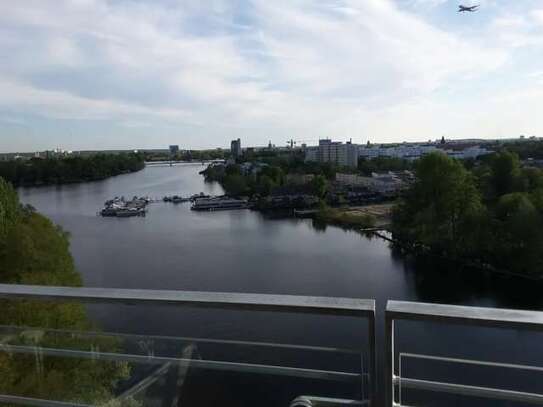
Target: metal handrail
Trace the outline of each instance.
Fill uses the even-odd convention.
[[[543,312],[482,307],[464,306],[388,300],[386,309],[387,317],[394,319],[411,320],[419,320],[483,326],[503,328],[520,329],[543,330]]]
[[[360,317],[368,318],[369,325],[370,365],[370,387],[371,405],[375,405],[375,301],[350,298],[316,297],[285,295],[228,293],[214,292],[75,287],[56,287],[0,284],[0,298],[32,299],[95,302],[170,304],[197,307],[227,308],[260,311],[291,312]],[[406,378],[401,378],[395,374],[394,321],[400,320],[422,321],[512,329],[543,331],[543,312],[463,306],[397,301],[387,301],[385,320],[386,362],[385,366],[386,382],[385,394],[387,406],[395,406],[395,385],[400,383],[410,388],[474,395],[543,404],[543,395],[484,387]],[[155,363],[180,362],[190,362],[195,368],[229,369],[257,372],[267,371],[282,375],[301,375],[309,377],[325,377],[337,380],[354,380],[356,375],[345,372],[334,372],[278,366],[270,366],[232,363],[219,361],[199,361],[158,357]],[[85,352],[53,349],[41,349],[42,352],[63,356],[88,356]],[[118,358],[139,360],[139,355],[100,354],[103,358],[112,360]],[[3,345],[4,350],[27,353],[31,350],[23,346]],[[275,344],[244,341],[226,341],[241,345],[272,346]],[[215,342],[215,340],[202,338],[183,338],[206,342]],[[518,368],[535,370],[533,366],[513,365]],[[276,344],[280,346],[295,349],[298,345]],[[309,395],[297,402],[307,402]],[[319,347],[308,347],[314,350],[324,350]],[[424,355],[421,357],[430,358],[434,356]],[[498,364],[507,367],[513,364]],[[493,362],[482,362],[493,366]]]
[[[113,302],[132,303],[149,302],[161,304],[172,304],[204,307],[245,309],[263,311],[307,312],[317,314],[327,314],[351,316],[373,316],[375,312],[375,300],[348,298],[260,294],[254,294],[219,292],[132,289],[77,287],[61,287],[28,285],[0,284],[0,297],[9,298],[28,298],[52,300],[75,300],[89,302]]]
[[[358,317],[368,318],[369,351],[369,370],[368,382],[370,390],[371,405],[375,405],[375,301],[351,298],[325,297],[214,292],[132,289],[75,287],[59,287],[27,285],[0,284],[0,298],[52,300],[109,303],[143,303],[179,305],[194,307],[220,308],[255,311],[265,311]],[[218,369],[238,369],[242,371],[262,372],[266,371],[284,375],[301,375],[314,378],[318,377],[336,380],[350,380],[364,377],[363,372],[359,375],[342,372],[324,371],[277,366],[269,366],[217,361],[190,360],[190,364],[194,367]],[[40,348],[41,352],[58,356],[87,357],[87,352]],[[139,355],[121,355],[100,353],[101,358],[114,360],[119,359],[141,360]],[[31,350],[24,346],[3,345],[4,350],[27,353]],[[189,362],[189,360],[155,357],[157,363],[174,362]],[[267,346],[272,344],[260,344],[260,346]],[[289,345],[279,344],[284,347]]]
[[[241,346],[267,348],[321,352],[326,352],[338,354],[342,353],[351,355],[360,354],[361,348],[346,348],[306,345],[291,344],[276,342],[250,341],[196,337],[161,335],[136,334],[104,331],[81,331],[65,329],[51,329],[46,332],[53,334],[87,337],[114,337],[133,340],[149,340],[172,341],[202,344],[212,344],[234,346]],[[5,332],[15,333],[17,334],[22,332],[36,329],[36,327],[26,326],[20,325],[16,326],[10,325],[0,325],[0,333]]]
[[[395,385],[402,384],[409,388],[423,390],[431,390],[456,394],[473,395],[513,401],[521,401],[531,403],[543,404],[543,395],[516,391],[451,383],[446,383],[399,377],[395,373],[394,322],[398,320],[433,322],[510,329],[519,329],[537,331],[543,331],[543,312],[479,307],[464,306],[398,301],[388,301],[386,306],[385,321],[386,384],[386,406],[396,406],[395,393]],[[481,362],[486,365],[496,365],[534,370],[535,366],[527,366]],[[423,355],[425,359],[433,356]]]

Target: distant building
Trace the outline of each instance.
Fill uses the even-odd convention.
[[[386,195],[398,193],[406,184],[402,178],[406,178],[406,176],[413,174],[409,172],[399,173],[390,171],[386,173],[372,173],[372,177],[368,177],[355,174],[350,174],[336,173],[336,182],[343,185],[367,188],[375,192]]]
[[[241,141],[239,138],[236,140],[232,140],[231,143],[231,153],[233,158],[236,159],[241,157],[242,155]]]
[[[483,147],[477,146],[472,146],[459,150],[443,150],[449,157],[459,159],[476,159],[481,156],[488,155],[494,152]]]
[[[442,152],[453,158],[462,159],[474,159],[493,152],[481,146],[480,140],[474,139],[466,140],[461,143],[458,141],[449,142],[443,138],[433,143],[405,143],[393,145],[372,145],[368,143],[365,145],[356,145],[349,142],[344,144],[340,142],[335,142],[329,139],[319,140],[319,147],[307,147],[304,149],[306,162],[329,162],[340,166],[353,167],[357,166],[359,157],[365,159],[374,159],[380,157],[396,158],[408,160],[416,160],[427,154],[434,152]],[[442,145],[442,141],[447,142]]]
[[[319,148],[317,147],[307,147],[305,151],[305,162],[314,162],[318,161],[318,152]]]
[[[350,142],[344,144],[341,142],[335,142],[329,139],[320,139],[318,147],[309,147],[305,149],[305,161],[315,161],[323,163],[331,163],[339,166],[356,167],[358,163],[358,146],[353,144]]]
[[[403,144],[398,146],[378,147],[360,147],[358,153],[361,158],[370,159],[379,157],[402,158],[400,159],[414,160],[418,159],[422,156],[431,152],[439,150],[435,145],[419,144]]]
[[[45,154],[46,158],[60,158],[68,156],[72,154],[72,151],[66,150],[64,150],[60,148],[57,148],[53,150],[49,150],[45,151]]]
[[[173,156],[178,154],[179,152],[179,146],[177,145],[170,145],[169,148],[170,154]]]

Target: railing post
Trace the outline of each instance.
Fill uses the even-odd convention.
[[[385,369],[384,367],[385,375],[385,407],[394,407],[395,403],[394,378],[395,371],[394,364],[394,320],[391,314],[385,309]]]
[[[376,365],[376,351],[377,353],[376,345],[375,316],[375,312],[368,317],[369,352],[369,356],[370,362],[369,369],[370,379],[369,384],[369,388],[370,396],[369,394],[370,403],[371,407],[377,407],[377,388]]]

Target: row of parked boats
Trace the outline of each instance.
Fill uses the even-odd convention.
[[[250,207],[249,201],[242,199],[234,199],[227,196],[212,196],[201,193],[188,197],[184,197],[176,195],[170,196],[165,196],[162,200],[165,202],[179,203],[186,202],[191,202],[191,210],[200,211],[232,210],[237,209],[246,209]],[[146,197],[140,197],[134,196],[131,200],[127,200],[123,197],[116,197],[105,202],[104,207],[99,213],[102,217],[122,217],[145,216],[147,210],[146,208],[149,203],[156,202]]]
[[[98,213],[102,216],[107,217],[122,217],[145,216],[147,205],[152,201],[148,198],[134,196],[132,199],[127,201],[124,197],[115,197],[114,199],[106,201],[103,209]]]

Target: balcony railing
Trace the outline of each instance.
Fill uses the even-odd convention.
[[[433,396],[447,394],[527,404],[543,404],[543,394],[505,387],[475,384],[432,378],[431,364],[436,363],[462,369],[473,367],[499,372],[519,371],[543,375],[543,367],[531,364],[462,357],[452,354],[425,352],[406,352],[395,340],[397,325],[401,321],[482,328],[495,328],[519,331],[543,331],[543,312],[389,301],[386,308],[385,319],[384,346],[375,345],[375,301],[346,298],[154,290],[50,287],[0,284],[0,297],[9,300],[18,300],[159,305],[164,304],[187,307],[241,310],[263,312],[325,315],[335,317],[353,317],[367,320],[367,347],[322,346],[270,341],[155,335],[92,330],[50,329],[9,324],[0,326],[0,355],[31,357],[36,369],[41,370],[47,358],[111,363],[127,363],[144,366],[140,370],[143,374],[127,382],[115,395],[112,404],[104,403],[98,405],[124,406],[123,401],[136,398],[158,384],[168,381],[174,390],[190,378],[189,371],[240,373],[244,375],[340,383],[358,388],[359,398],[342,398],[335,394],[298,393],[286,404],[293,407],[377,405],[383,399],[386,406],[417,405],[406,400],[405,391],[427,392]],[[308,352],[319,355],[352,356],[360,360],[358,371],[300,366],[278,362],[255,363],[245,360],[225,360],[203,357],[199,352],[200,348],[214,345],[255,349],[259,352],[278,350],[297,353]],[[28,394],[0,393],[0,403],[11,405],[52,406],[89,406],[93,403],[35,397]],[[406,373],[405,365],[414,361],[423,365],[428,364],[428,377],[422,378]],[[385,357],[383,365],[384,387],[376,387],[376,352],[384,350]],[[120,340],[124,345],[113,350],[101,349],[97,346],[100,338]],[[171,394],[168,403],[145,401],[143,405],[180,405],[178,394]],[[78,346],[77,339],[84,339],[85,346]],[[176,348],[176,353],[160,351]],[[40,341],[46,335],[49,342]],[[469,342],[461,345],[469,348]]]
[[[369,349],[332,347],[256,341],[152,335],[138,335],[115,332],[77,331],[66,329],[50,329],[38,331],[38,337],[60,338],[59,344],[66,338],[112,338],[123,341],[127,349],[141,349],[142,344],[149,344],[144,352],[132,351],[106,351],[94,348],[66,348],[55,346],[43,346],[38,340],[33,343],[19,339],[29,335],[36,335],[37,327],[0,326],[0,353],[11,355],[33,355],[36,359],[36,370],[45,358],[55,358],[138,364],[148,367],[146,376],[132,383],[115,397],[115,405],[124,405],[123,400],[136,396],[175,370],[175,385],[180,386],[186,378],[188,369],[303,379],[315,381],[347,383],[359,389],[360,398],[352,399],[300,394],[291,401],[293,406],[335,406],[376,404],[372,399],[375,394],[375,327],[375,301],[343,298],[231,293],[153,290],[85,288],[10,285],[0,284],[0,297],[8,300],[71,301],[89,303],[108,303],[159,305],[165,304],[185,307],[210,308],[319,315],[355,317],[367,320]],[[278,363],[256,363],[207,359],[195,354],[197,347],[211,345],[229,346],[325,354],[354,356],[358,358],[360,370],[356,372],[285,365]],[[87,406],[91,404],[72,401],[44,399],[17,394],[0,394],[0,402],[17,405],[46,406]],[[148,349],[158,347],[158,343],[165,348],[172,344],[183,344],[181,354],[164,356]],[[178,401],[174,395],[171,405],[176,405]],[[145,400],[143,405],[153,405]]]
[[[492,371],[497,376],[514,370],[534,373],[543,373],[543,368],[538,366],[467,358],[450,357],[446,355],[415,354],[403,352],[395,346],[395,323],[399,321],[413,321],[445,324],[464,325],[473,329],[486,327],[520,331],[543,331],[543,312],[435,304],[395,301],[388,301],[386,309],[385,334],[386,342],[386,386],[387,406],[398,406],[405,405],[402,396],[402,390],[416,390],[428,392],[436,398],[438,394],[449,394],[480,399],[489,399],[496,401],[520,402],[522,406],[528,404],[543,404],[543,394],[532,392],[520,391],[494,386],[484,386],[409,377],[402,372],[402,364],[409,360],[416,360],[424,362],[437,362],[451,367],[464,368],[474,366]],[[460,346],[469,347],[469,343],[464,343]],[[504,380],[510,387],[511,381]]]

